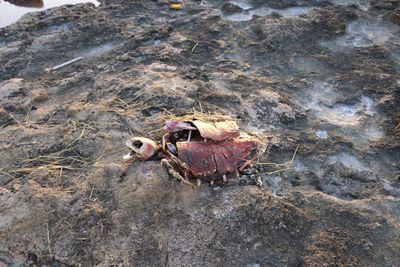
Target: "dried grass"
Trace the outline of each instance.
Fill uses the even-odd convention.
[[[65,146],[62,150],[52,153],[45,155],[41,155],[37,157],[33,158],[25,159],[21,159],[17,160],[19,166],[7,166],[0,169],[0,173],[14,178],[20,175],[25,173],[29,173],[40,170],[59,171],[59,176],[61,177],[64,170],[77,170],[87,166],[91,164],[90,159],[80,156],[77,150],[76,145],[78,141],[84,139],[84,136],[87,131],[86,125],[81,123],[73,122],[68,122],[68,128],[71,124],[77,127],[83,127],[79,136]]]
[[[260,172],[256,174],[260,175],[262,174],[269,175],[270,175],[283,172],[288,170],[292,170],[293,168],[293,163],[295,159],[297,153],[300,146],[298,144],[294,152],[290,161],[283,163],[263,162],[258,162],[254,165],[259,166],[268,166],[273,170],[265,172]]]
[[[141,100],[139,98],[144,95],[144,92],[142,92],[129,101],[124,101],[123,99],[119,98],[114,99],[114,100],[111,104],[111,106],[107,109],[110,111],[114,112],[123,116],[132,117],[138,117],[133,114],[139,110],[143,110],[149,107],[147,104],[148,101],[156,97],[157,96],[151,96]]]
[[[166,114],[164,118],[166,119],[164,120],[178,120],[185,121],[200,120],[206,122],[218,122],[230,120],[231,121],[236,121],[238,120],[233,117],[228,115],[224,115],[216,113],[205,113],[201,111],[197,111],[195,109],[193,112],[182,116],[178,116],[173,114]]]

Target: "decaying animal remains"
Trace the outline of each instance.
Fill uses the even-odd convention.
[[[186,184],[191,185],[190,179],[197,179],[197,184],[200,186],[202,181],[208,181],[212,184],[216,181],[228,182],[229,177],[233,174],[238,176],[239,172],[251,164],[265,145],[259,137],[245,133],[239,131],[239,127],[235,121],[225,121],[209,123],[198,120],[183,121],[177,120],[171,120],[166,122],[164,128],[167,132],[163,137],[160,143],[154,141],[147,138],[139,137],[132,137],[125,143],[132,151],[123,158],[128,159],[136,157],[142,160],[148,160],[154,158],[162,158],[162,163],[167,169],[169,174]]]

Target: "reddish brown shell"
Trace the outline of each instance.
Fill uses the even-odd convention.
[[[241,135],[243,136],[221,142],[177,142],[178,158],[187,164],[195,177],[207,177],[217,175],[221,175],[229,173],[234,173],[238,170],[245,167],[246,165],[256,157],[259,145],[259,142],[250,138],[246,135]]]

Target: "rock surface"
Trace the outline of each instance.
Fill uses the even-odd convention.
[[[14,266],[387,266],[400,266],[400,63],[400,26],[395,19],[400,7],[398,1],[369,0],[295,1],[186,1],[183,10],[173,12],[164,1],[136,1],[102,0],[100,6],[85,4],[55,8],[26,15],[15,24],[0,29],[0,262]],[[203,186],[193,190],[169,178],[158,162],[124,162],[121,157],[128,152],[123,143],[131,134],[155,137],[163,113],[186,114],[194,109],[225,114],[238,118],[242,129],[268,136],[269,146],[257,165],[244,171],[237,186]],[[83,59],[56,71],[45,70],[78,57]],[[252,180],[261,177],[264,186],[258,188]]]

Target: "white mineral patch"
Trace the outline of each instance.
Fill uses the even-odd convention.
[[[293,168],[295,172],[305,172],[309,171],[308,167],[304,165],[301,161],[295,160],[293,163]]]
[[[83,52],[85,53],[81,55],[84,57],[91,57],[105,53],[111,50],[114,46],[114,44],[112,43],[107,43],[91,48],[86,52]]]
[[[336,102],[340,99],[341,95],[331,84],[324,82],[316,82],[305,94],[306,97],[302,100],[304,108],[310,112],[314,113],[320,120],[328,122],[335,125],[344,126],[355,126],[359,124],[362,118],[367,115],[371,116],[374,115],[374,101],[370,98],[366,96],[361,96],[358,101],[351,105],[342,104]]]
[[[384,135],[384,132],[382,128],[376,127],[368,127],[365,132],[365,133],[370,141],[377,141],[381,139]]]
[[[368,10],[370,7],[370,0],[332,0],[329,2],[331,2],[335,5],[354,5],[358,6],[358,8],[364,11],[368,11]]]
[[[253,17],[253,13],[251,12],[244,12],[242,13],[238,13],[230,15],[223,17],[227,20],[236,22],[245,21],[250,21]]]
[[[238,6],[244,10],[247,10],[252,8],[253,7],[249,2],[245,1],[234,0],[229,2],[237,6]]]
[[[346,168],[354,170],[358,172],[368,171],[369,169],[368,167],[355,156],[347,153],[340,153],[340,154],[333,156],[332,155],[329,159],[330,164],[336,163],[340,163]]]
[[[323,41],[319,44],[333,50],[340,52],[344,48],[354,48],[367,47],[377,45],[383,45],[387,42],[395,37],[398,30],[394,25],[374,22],[372,22],[362,19],[360,19],[353,22],[348,25],[346,30],[346,34],[332,41]]]
[[[263,179],[263,185],[268,188],[268,189],[271,193],[275,195],[279,195],[281,194],[283,189],[282,178],[278,176],[264,176]]]
[[[364,116],[373,114],[372,105],[373,102],[370,98],[363,96],[360,101],[352,105],[336,104],[332,106],[327,106],[316,101],[309,104],[309,108],[315,112],[317,117],[324,121],[328,122],[335,125],[344,126],[355,126],[359,124]]]
[[[351,96],[353,100],[351,101],[344,96],[343,92],[337,89],[333,82],[329,82],[315,81],[312,85],[301,90],[294,101],[299,105],[299,108],[306,112],[310,118],[316,119],[315,123],[326,126],[328,124],[333,127],[330,131],[332,135],[336,135],[344,137],[358,147],[364,147],[370,145],[372,142],[380,140],[384,135],[384,131],[381,126],[381,119],[383,115],[379,114],[375,107],[376,105],[375,101],[368,96],[364,95],[355,98]],[[329,137],[328,132],[318,129],[312,132],[317,138],[324,139]]]
[[[400,196],[400,189],[393,187],[388,180],[384,179],[382,179],[384,187],[384,189],[392,195],[398,197]]]
[[[254,16],[262,16],[260,17],[268,16],[274,13],[276,13],[284,17],[295,17],[304,14],[308,13],[312,8],[310,7],[293,7],[285,9],[275,9],[267,7],[263,7],[252,10],[247,10],[243,12],[238,13],[226,16],[224,16],[224,19],[231,21],[247,21],[251,20]]]
[[[261,7],[263,8],[255,9],[253,12],[254,15],[261,16],[267,16],[276,13],[284,17],[295,17],[304,14],[308,13],[312,8],[308,7],[293,7],[285,9],[276,9],[265,7]]]

